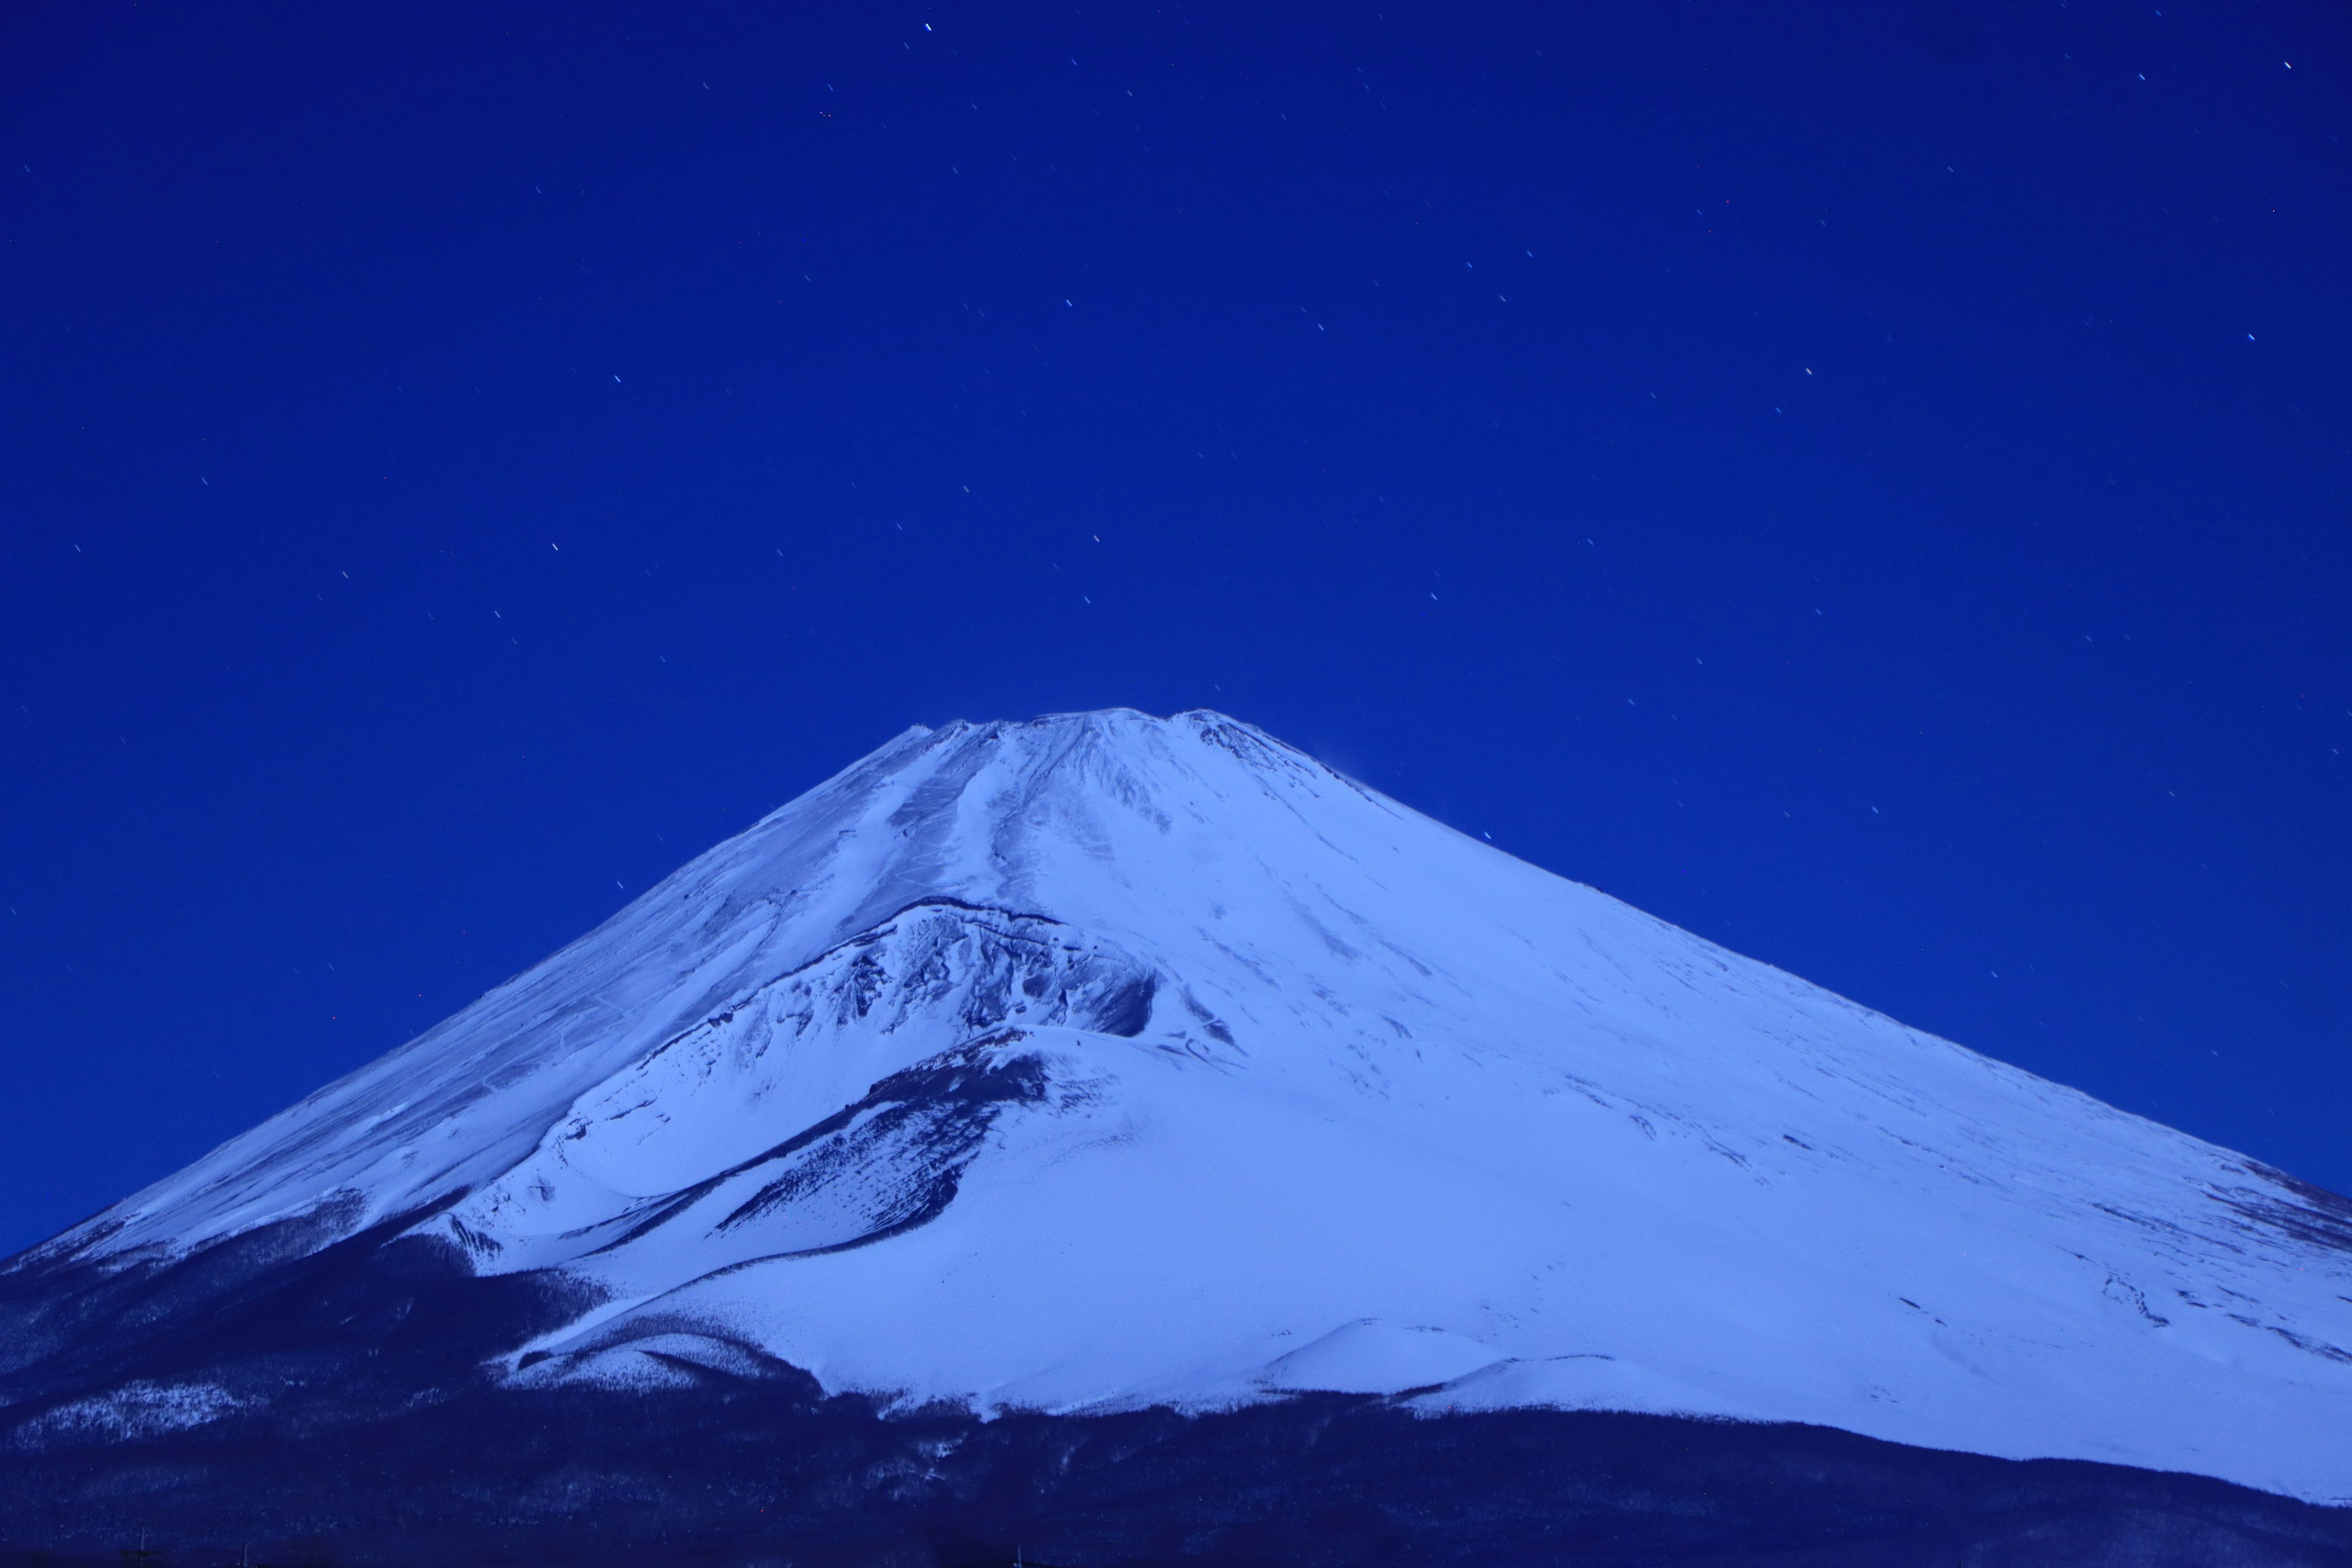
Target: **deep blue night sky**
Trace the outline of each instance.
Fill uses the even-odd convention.
[[[1231,710],[1515,853],[1939,1033],[2336,1187],[2352,1188],[2352,24],[2335,4],[1449,6],[848,7],[75,3],[0,12],[0,1251],[54,1232],[400,1041],[587,929],[662,874],[909,724],[1104,706]]]

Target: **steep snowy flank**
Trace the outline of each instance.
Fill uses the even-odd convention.
[[[910,732],[677,872],[605,925],[416,1040],[9,1267],[9,1271],[148,1268],[291,1219],[312,1247],[394,1217],[479,1276],[561,1275],[582,1310],[492,1363],[514,1383],[650,1384],[781,1359],[841,1388],[999,1409],[1227,1405],[1313,1390],[1398,1394],[1430,1413],[1538,1405],[1804,1421],[1923,1446],[2187,1469],[2313,1499],[2352,1500],[2352,1205],[2248,1161],[1903,1026],[1460,836],[1226,717],[1109,712]],[[138,1395],[121,1409],[207,1412],[196,1395]]]

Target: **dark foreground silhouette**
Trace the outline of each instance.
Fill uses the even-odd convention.
[[[1199,1418],[1154,1412],[1093,1417],[1010,1416],[984,1424],[944,1411],[884,1420],[864,1403],[765,1383],[638,1394],[601,1391],[478,1392],[402,1418],[317,1430],[123,1444],[7,1456],[0,1490],[13,1558],[112,1562],[143,1526],[176,1568],[236,1561],[246,1540],[268,1563],[614,1563],[974,1565],[1024,1558],[1076,1568],[1144,1563],[1948,1564],[2330,1564],[2352,1563],[2352,1512],[2292,1502],[2207,1479],[2074,1462],[2019,1463],[1906,1448],[1824,1429],[1537,1411],[1422,1419],[1371,1400],[1322,1396]]]

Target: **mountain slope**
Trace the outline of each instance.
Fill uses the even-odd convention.
[[[793,1369],[902,1410],[945,1399],[987,1413],[1229,1408],[1310,1392],[1384,1396],[1427,1414],[1546,1406],[1801,1422],[1926,1447],[2190,1471],[2308,1500],[2352,1500],[2352,1447],[2328,1440],[2352,1407],[2352,1205],[2247,1160],[1913,1030],[1450,831],[1221,715],[1111,712],[908,733],[684,868],[596,931],[416,1040],[0,1270],[0,1411],[22,1447],[89,1432],[194,1432],[270,1404],[289,1352],[248,1333],[235,1373],[205,1325],[294,1265],[358,1245],[507,1306],[402,1329],[519,1398],[570,1388],[677,1389]]]

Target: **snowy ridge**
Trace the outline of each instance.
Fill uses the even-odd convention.
[[[134,1267],[301,1215],[316,1246],[402,1214],[479,1275],[560,1269],[598,1304],[497,1363],[518,1382],[661,1383],[692,1367],[793,1363],[828,1385],[999,1409],[1229,1405],[1313,1389],[1401,1394],[1430,1412],[1543,1405],[1813,1422],[1916,1445],[2187,1469],[2319,1500],[2352,1500],[2352,1450],[2323,1439],[2352,1413],[2352,1205],[2231,1153],[1916,1031],[1462,837],[1223,715],[1109,712],[909,732],[683,868],[589,935],[428,1033],[9,1267]]]

